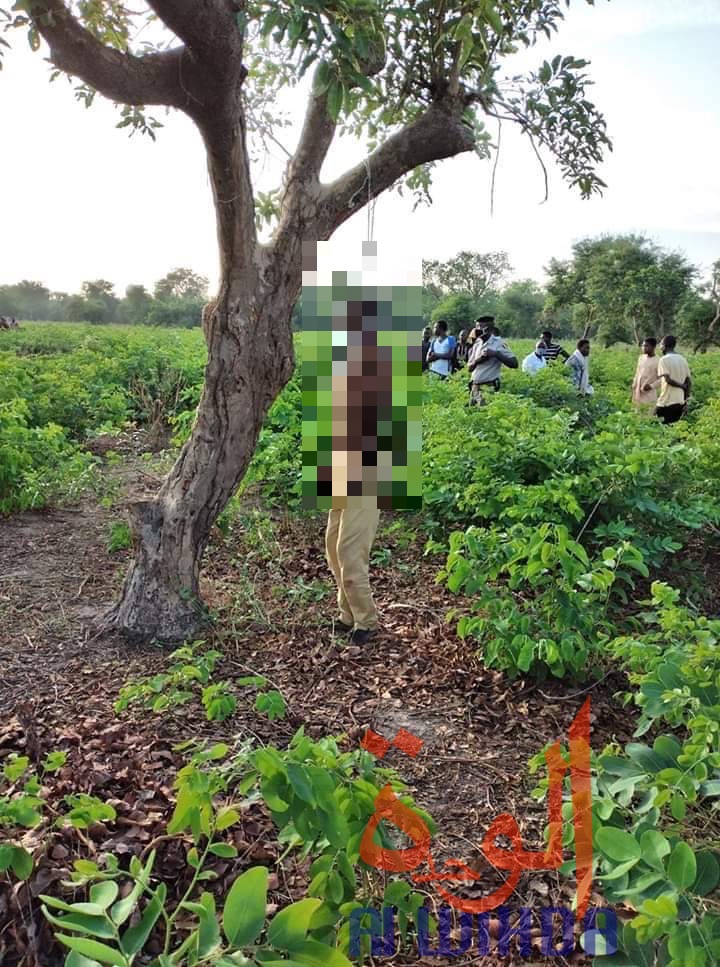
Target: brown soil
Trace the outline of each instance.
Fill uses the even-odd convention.
[[[159,474],[138,453],[124,453],[123,462],[108,469],[114,506],[100,506],[95,495],[73,508],[17,515],[0,522],[0,760],[15,751],[38,761],[50,750],[66,750],[69,760],[52,785],[51,807],[66,793],[88,792],[114,803],[119,821],[82,831],[42,827],[27,834],[25,844],[35,855],[35,872],[25,885],[0,880],[0,965],[60,965],[64,960],[39,910],[38,893],[60,892],[75,859],[111,851],[140,853],[161,835],[173,804],[172,780],[183,758],[172,747],[187,737],[229,740],[251,736],[282,746],[302,723],[309,735],[345,734],[348,747],[359,742],[368,726],[390,739],[403,727],[424,740],[416,759],[391,749],[383,762],[398,769],[418,802],[432,814],[439,829],[432,843],[435,860],[457,856],[486,875],[467,896],[493,892],[502,879],[482,858],[479,846],[489,823],[503,811],[517,816],[527,849],[541,849],[545,807],[529,797],[528,759],[550,741],[567,738],[567,729],[588,693],[593,699],[593,747],[598,750],[608,740],[628,741],[632,730],[629,714],[611,699],[621,682],[609,678],[588,687],[548,683],[538,686],[484,670],[470,643],[461,641],[443,617],[452,600],[434,581],[439,561],[422,556],[423,537],[401,538],[417,523],[407,516],[402,530],[377,537],[373,582],[384,630],[364,648],[350,646],[332,631],[333,597],[322,549],[322,520],[277,516],[254,525],[252,512],[242,515],[227,538],[217,532],[206,561],[202,592],[217,621],[207,640],[225,653],[219,679],[260,672],[284,694],[290,714],[273,724],[253,711],[252,696],[228,723],[209,723],[194,703],[165,715],[114,714],[112,705],[122,684],[164,668],[168,656],[159,646],[130,647],[116,637],[96,634],[95,622],[117,595],[129,553],[107,551],[110,527],[128,500],[158,486]],[[260,862],[272,867],[280,853],[268,815],[253,807],[237,834],[238,860],[216,862],[219,895],[245,866]],[[570,904],[575,882],[550,872],[525,874],[509,907]],[[303,894],[306,866],[289,858],[276,870],[274,903],[282,904]],[[158,867],[172,891],[180,892],[187,871],[181,843],[160,841]],[[468,956],[453,963],[522,963],[521,959]],[[382,963],[447,963],[408,953]]]

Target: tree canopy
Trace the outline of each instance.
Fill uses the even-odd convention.
[[[434,287],[443,294],[454,293],[468,293],[474,300],[479,300],[492,290],[497,289],[512,270],[508,254],[502,251],[484,253],[464,250],[445,262],[433,260],[423,261],[423,280],[425,285]]]
[[[608,236],[580,240],[574,245],[572,259],[563,261],[552,259],[546,271],[550,278],[547,289],[546,311],[551,315],[559,310],[572,308],[577,329],[583,329],[586,335],[597,335],[607,344],[617,341],[641,341],[645,335],[668,331],[684,298],[688,294],[696,270],[681,254],[664,251],[642,236],[632,235]]]
[[[487,0],[396,4],[387,0],[347,0],[290,2],[211,0],[202,4],[154,0],[146,6],[53,0],[18,0],[11,10],[0,10],[7,26],[26,30],[33,50],[45,39],[56,69],[81,80],[75,94],[89,104],[98,91],[121,106],[119,125],[154,136],[159,123],[147,110],[157,105],[178,108],[197,118],[201,102],[208,107],[210,84],[216,96],[231,74],[242,88],[247,127],[261,138],[275,138],[277,94],[284,86],[297,84],[312,66],[315,72],[306,132],[315,136],[313,145],[302,139],[294,164],[322,162],[335,128],[366,137],[372,151],[400,125],[438,134],[443,114],[445,136],[424,151],[413,137],[392,145],[404,154],[392,167],[392,181],[405,176],[418,191],[428,188],[430,164],[459,150],[489,151],[490,137],[484,126],[487,116],[516,122],[531,139],[554,156],[567,180],[587,196],[603,186],[596,169],[609,143],[605,122],[588,97],[587,62],[574,56],[557,56],[524,77],[504,77],[501,63],[520,46],[530,46],[557,31],[569,0]],[[459,127],[446,123],[454,117]]]

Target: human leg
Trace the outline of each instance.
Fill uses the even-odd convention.
[[[335,579],[338,588],[337,599],[340,621],[344,625],[351,629],[354,624],[354,618],[344,591],[341,566],[338,557],[338,540],[344,511],[340,509],[334,509],[329,512],[325,538],[326,548],[326,559]]]
[[[342,588],[357,629],[372,630],[377,628],[378,618],[370,587],[369,576],[369,555],[376,534],[380,513],[378,508],[344,509],[340,525],[336,548],[341,574]]]

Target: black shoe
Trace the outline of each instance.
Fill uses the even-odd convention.
[[[350,637],[351,643],[357,645],[363,645],[376,636],[376,630],[373,629],[369,630],[357,628],[352,633]]]
[[[345,622],[336,619],[333,623],[335,632],[342,634],[349,634],[353,629],[353,625],[346,624]]]

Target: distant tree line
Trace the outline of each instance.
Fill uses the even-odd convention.
[[[665,251],[643,236],[633,234],[583,239],[574,244],[569,260],[551,259],[546,269],[548,280],[545,287],[530,279],[507,281],[512,269],[507,252],[462,251],[446,262],[423,261],[423,321],[427,324],[445,318],[452,333],[468,327],[478,315],[493,314],[503,335],[520,338],[534,338],[542,328],[550,328],[560,338],[590,337],[608,345],[615,342],[640,343],[646,335],[672,332],[697,351],[720,344],[720,259],[713,265],[710,280],[701,280],[698,269],[679,253]],[[39,282],[23,281],[14,285],[0,285],[0,315],[21,319],[115,323],[189,328],[201,325],[202,309],[208,298],[208,280],[186,268],[176,268],[156,283],[151,294],[143,285],[128,285],[123,298],[116,296],[112,283],[102,279],[84,282],[78,294],[53,292]],[[298,300],[293,312],[293,329],[302,329],[302,299]]]
[[[113,283],[103,279],[83,282],[80,293],[53,292],[40,282],[24,280],[14,285],[0,285],[0,314],[26,320],[40,320],[86,322],[100,324],[117,323],[188,328],[201,325],[202,309],[208,299],[208,280],[186,268],[176,268],[157,282],[151,294],[143,285],[128,285],[122,298],[115,294]]]
[[[494,314],[500,330],[506,337],[533,338],[546,327],[562,338],[591,337],[607,345],[617,342],[640,343],[646,335],[673,332],[697,351],[720,344],[720,259],[713,266],[710,280],[701,280],[699,271],[682,254],[665,251],[641,235],[608,235],[580,240],[573,247],[570,260],[552,259],[546,269],[548,281],[545,287],[530,279],[505,281],[512,271],[507,252],[462,252],[446,262],[428,261],[423,263],[423,319],[428,324],[444,318],[455,334],[481,314]]]

